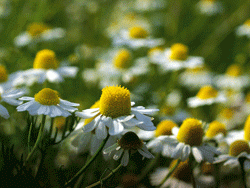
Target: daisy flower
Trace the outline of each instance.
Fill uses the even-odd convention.
[[[139,12],[147,12],[158,11],[163,10],[166,6],[166,1],[162,0],[156,0],[158,1],[150,0],[136,0],[134,3],[134,7],[133,5],[134,10],[135,10]]]
[[[249,144],[247,141],[243,140],[236,140],[230,145],[229,154],[227,154],[219,155],[218,159],[217,157],[214,163],[224,163],[224,165],[228,165],[232,168],[236,167],[240,165],[239,160],[240,157],[246,157],[249,161],[250,157],[250,149]],[[249,168],[249,166],[245,164],[244,165],[245,168],[248,167],[248,169],[244,169],[246,170],[250,169]]]
[[[24,101],[29,101],[17,107],[17,111],[28,111],[30,115],[34,116],[35,115],[39,115],[43,114],[52,117],[62,116],[67,117],[71,115],[70,111],[71,112],[73,112],[77,110],[78,109],[73,107],[78,106],[80,105],[78,104],[69,102],[60,98],[59,97],[58,92],[49,88],[44,88],[36,94],[35,94],[34,98],[32,97],[23,97],[19,98],[19,100]]]
[[[100,107],[98,108],[84,110],[81,112],[76,112],[76,115],[84,119],[94,118],[90,123],[86,124],[83,128],[84,132],[89,132],[95,130],[95,134],[96,134],[98,138],[103,139],[107,137],[108,133],[111,135],[115,135],[119,134],[126,128],[130,128],[136,126],[142,129],[151,131],[155,130],[155,127],[151,121],[152,119],[145,115],[151,114],[159,110],[157,109],[146,109],[142,106],[134,107],[130,108],[134,103],[130,101],[130,94],[129,90],[123,87],[119,86],[108,86],[102,89],[102,94],[100,98]]]
[[[240,37],[244,36],[248,36],[246,37],[250,38],[250,19],[247,20],[241,25],[236,28],[236,35]]]
[[[23,102],[16,99],[18,98],[25,94],[25,92],[21,90],[7,90],[7,91],[2,88],[0,88],[0,102],[4,102],[9,104],[12,105],[17,106],[21,104]],[[2,105],[0,103],[0,116],[1,116],[6,119],[8,119],[10,116],[7,109]]]
[[[181,162],[179,164],[170,177],[165,181],[161,187],[162,188],[166,187],[173,188],[177,187],[182,188],[191,188],[193,187],[191,183],[192,176],[191,178],[192,171],[188,162],[188,160]],[[163,168],[165,167],[157,168],[156,171],[151,174],[150,175],[150,181],[153,186],[157,186],[161,184],[161,183],[165,178],[169,172],[169,170],[175,166],[177,162],[177,160],[173,160],[170,164],[169,168]]]
[[[14,42],[15,46],[19,47],[23,47],[28,45],[32,43],[36,43],[44,41],[51,41],[65,37],[66,33],[66,32],[64,29],[60,28],[56,28],[52,29],[45,24],[43,23],[33,23],[29,25],[28,24],[27,30],[19,35],[14,39]]]
[[[173,133],[177,135],[167,136],[162,136],[162,141],[164,145],[165,148],[163,152],[165,156],[177,159],[181,159],[183,161],[187,160],[190,155],[192,155],[199,164],[202,161],[207,161],[211,163],[214,161],[214,156],[220,154],[220,152],[216,150],[217,149],[204,143],[203,142],[203,136],[204,132],[202,126],[202,122],[196,119],[192,118],[187,118],[189,119],[184,120],[179,130],[177,128],[175,132]]]
[[[249,86],[250,82],[249,76],[248,75],[244,75],[242,69],[239,65],[235,64],[231,65],[227,68],[225,75],[220,75],[216,76],[214,81],[216,85],[220,88],[225,89],[230,89],[234,90],[239,91],[248,86]]]
[[[16,81],[21,73],[21,71],[16,72],[9,74],[8,73],[8,72],[5,67],[6,66],[0,65],[0,87],[4,89],[4,90],[8,90],[13,88],[14,86],[15,81]]]
[[[216,0],[200,0],[196,5],[197,10],[202,14],[209,16],[212,16],[223,12],[223,7],[221,3]]]
[[[210,105],[214,103],[222,103],[226,101],[226,98],[223,93],[220,93],[210,85],[206,85],[201,88],[195,97],[188,98],[188,106],[192,108],[195,108],[199,106]]]
[[[156,55],[151,55],[150,60],[151,58],[152,63],[154,63],[160,66],[162,74],[163,73],[167,71],[179,70],[185,68],[194,68],[200,66],[202,66],[204,62],[204,59],[201,57],[193,56],[189,56],[188,51],[189,53],[189,50],[187,46],[183,44],[179,43],[178,43],[171,45],[171,48],[167,48],[161,53],[153,53]]]
[[[70,77],[72,78],[76,76],[78,69],[77,67],[68,67],[70,66],[59,67],[59,62],[56,57],[55,53],[52,50],[46,49],[39,51],[36,55],[33,65],[33,69],[30,69],[22,72],[14,84],[17,85],[26,84],[31,85],[35,82],[42,83],[46,80],[50,81],[48,82],[58,83],[63,81],[65,76],[66,77]]]
[[[118,160],[122,155],[121,163],[123,166],[127,166],[129,161],[129,155],[135,153],[137,150],[143,157],[150,158],[154,158],[154,156],[150,153],[145,145],[142,140],[140,140],[138,136],[133,132],[126,132],[117,143],[111,146],[103,151],[104,154],[108,154],[113,151],[116,150],[116,154],[113,157],[114,160]]]
[[[151,48],[157,46],[163,45],[164,43],[164,39],[160,38],[156,39],[152,38],[150,38],[148,31],[141,27],[137,26],[124,30],[121,30],[119,34],[118,32],[118,35],[114,36],[113,40],[113,44],[116,46],[127,46],[133,49],[137,49],[143,47]]]
[[[220,122],[215,120],[216,121],[211,122],[209,125],[207,131],[206,129],[205,137],[209,139],[217,138],[215,137],[218,136],[220,134],[221,136],[222,134],[224,138],[225,137],[227,133],[227,130],[225,124],[224,124]]]

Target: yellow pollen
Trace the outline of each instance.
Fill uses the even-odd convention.
[[[39,36],[41,34],[46,31],[50,29],[49,27],[42,23],[33,23],[29,25],[28,24],[27,32],[33,37]]]
[[[62,131],[64,129],[66,122],[66,117],[61,116],[59,117],[55,117],[53,125],[55,125],[53,126],[59,130],[57,131]]]
[[[228,75],[234,77],[240,76],[242,74],[242,70],[240,66],[236,64],[232,64],[234,65],[231,65],[227,68],[226,73]]]
[[[182,60],[182,61],[187,59],[189,51],[188,47],[187,46],[180,43],[177,43],[172,45],[170,51],[171,49],[170,59],[175,60]]]
[[[190,73],[196,74],[202,72],[204,69],[204,67],[197,67],[193,68],[189,68],[186,70]]]
[[[248,103],[250,103],[250,92],[248,92],[245,98],[245,101]]]
[[[250,141],[250,114],[247,118],[247,119],[244,126],[244,138],[245,140]]]
[[[180,162],[176,169],[174,171],[172,175],[170,176],[175,178],[177,178],[175,179],[181,180],[185,182],[191,182],[191,172],[192,174],[191,169],[187,159],[186,161],[182,162]],[[176,165],[177,161],[178,160],[173,160],[170,164],[170,169],[174,167]]]
[[[121,148],[126,150],[131,149],[135,150],[140,149],[142,148],[143,144],[142,140],[140,140],[138,136],[133,132],[130,131],[130,132],[125,133],[119,141],[118,139],[118,143],[121,147]]]
[[[96,101],[90,108],[90,109],[99,108],[100,102],[100,100]],[[91,118],[87,119],[84,120],[84,125],[88,124],[89,123],[99,115],[98,113],[97,115]]]
[[[114,56],[113,62],[114,66],[119,69],[129,68],[131,66],[132,62],[131,53],[126,49],[121,49],[121,51],[120,49],[115,57]]]
[[[58,92],[49,88],[45,88],[43,89],[36,94],[35,95],[34,97],[36,102],[37,102],[43,105],[48,105],[48,106],[52,105],[56,105],[60,103],[60,98],[59,100]]]
[[[218,95],[218,91],[213,88],[212,86],[208,85],[203,87],[199,90],[199,91],[196,96],[200,99],[207,99],[214,98]]]
[[[234,110],[233,110],[229,108],[225,108],[220,112],[220,116],[226,119],[231,119],[232,118],[234,114]]]
[[[245,25],[249,26],[250,28],[250,19],[249,19],[245,21],[244,24]]]
[[[162,121],[158,124],[156,129],[155,132],[155,136],[157,137],[163,135],[172,135],[172,128],[174,127],[178,127],[178,125],[174,122],[170,120],[164,120]]]
[[[105,116],[113,118],[117,118],[117,117],[129,115],[131,112],[131,107],[130,94],[129,90],[123,87],[119,86],[108,86],[102,89],[102,94],[100,100],[100,113]]]
[[[133,27],[129,29],[129,36],[132,38],[136,38],[136,39],[140,38],[144,38],[148,37],[148,33],[144,28],[140,27]]]
[[[180,142],[184,142],[184,143],[189,145],[192,146],[198,146],[202,144],[202,140],[204,132],[202,126],[202,122],[199,120],[193,118],[189,118],[185,120],[184,120],[180,128],[177,136],[177,140]]]
[[[238,141],[234,141],[230,146],[229,153],[229,155],[237,157],[235,156],[237,156],[241,153],[243,152],[247,152],[249,155],[250,151],[250,148],[248,143],[246,142],[248,141],[242,140],[236,140]]]
[[[221,133],[225,136],[227,132],[226,130],[226,126],[224,124],[217,121],[214,121],[210,123],[209,126],[209,127],[206,133],[206,137],[211,138],[212,138],[218,134]]]
[[[36,55],[33,66],[34,69],[57,69],[59,65],[59,63],[54,52],[51,50],[46,49],[39,51]]]
[[[8,78],[8,74],[6,68],[2,65],[0,65],[0,83],[6,82]]]

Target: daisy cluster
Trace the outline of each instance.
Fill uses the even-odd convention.
[[[117,187],[231,187],[248,186],[250,163],[250,97],[249,54],[250,20],[248,10],[250,5],[248,1],[229,1],[211,0],[183,1],[157,0],[101,1],[96,0],[48,1],[2,0],[0,4],[0,38],[1,42],[0,55],[0,140],[2,144],[0,170],[4,176],[1,182],[14,181],[13,186],[27,186],[22,184],[27,182],[36,187],[92,187],[96,186]],[[223,180],[232,178],[229,183]]]

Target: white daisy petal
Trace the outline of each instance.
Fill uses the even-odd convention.
[[[59,75],[62,75],[64,77],[71,77],[71,78],[75,77],[78,71],[78,67],[72,67],[66,66],[68,67],[61,67],[56,70],[61,74]]]
[[[16,108],[18,112],[19,111],[26,111],[30,106],[34,104],[34,100],[30,101],[21,105]]]
[[[46,72],[46,77],[48,80],[49,81],[53,83],[56,83],[64,81],[63,80],[63,78],[57,71],[50,69]]]
[[[143,156],[147,158],[154,158],[154,157],[148,150],[144,144],[143,147],[140,149],[138,149],[138,152]]]
[[[189,156],[191,151],[191,147],[189,145],[185,145],[183,149],[182,158],[181,159],[182,161],[186,161],[187,160]]]
[[[96,132],[95,132],[98,139],[105,139],[107,136],[107,130],[105,124],[101,121],[100,120],[99,124],[96,129]]]
[[[116,150],[116,149],[118,145],[116,142],[115,144],[103,150],[104,155],[105,154],[108,154],[115,150]]]
[[[116,135],[121,133],[124,129],[124,128],[121,123],[115,120],[113,120],[113,126],[110,126],[109,129],[109,134],[112,135]]]
[[[84,110],[81,112],[76,112],[75,114],[80,117],[84,119],[87,119],[91,118],[95,116],[99,113],[99,108],[94,108],[96,109],[90,109]]]
[[[128,150],[124,150],[124,153],[122,158],[121,163],[123,166],[127,166],[129,161],[129,154]]]
[[[8,119],[10,116],[7,109],[3,106],[0,104],[0,116],[5,117],[3,118]]]
[[[60,103],[65,105],[68,106],[79,106],[81,105],[77,103],[73,103],[62,99],[60,99]]]
[[[124,150],[122,149],[120,149],[120,151],[119,149],[113,157],[114,160],[118,160],[121,156],[122,155]]]
[[[197,148],[199,147],[192,147],[192,152],[195,159],[199,164],[203,159],[203,157],[202,152]]]
[[[100,120],[100,116],[99,115],[98,117],[97,117],[89,123],[85,125],[84,124],[83,131],[85,132],[89,132],[95,129],[97,125],[97,122],[99,122],[98,118],[99,117],[99,118]]]

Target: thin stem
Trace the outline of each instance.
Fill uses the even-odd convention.
[[[181,159],[178,159],[177,163],[175,164],[173,168],[171,168],[169,172],[165,178],[163,179],[158,187],[161,187],[165,182],[172,174],[174,171],[178,166],[181,161]]]
[[[120,164],[117,168],[111,171],[111,173],[104,178],[99,181],[88,186],[85,188],[89,188],[94,187],[100,184],[104,181],[106,180],[116,173],[122,166],[122,164]]]
[[[33,123],[33,116],[31,116],[31,121],[29,129],[28,138],[28,152],[30,152],[30,145],[31,135]]]
[[[214,164],[215,170],[215,175],[214,179],[215,177],[216,188],[219,188],[220,184],[220,180],[219,179],[220,177],[219,164]]]
[[[193,171],[193,166],[194,168],[193,163],[194,159],[192,155],[190,155],[189,160],[189,164],[191,172],[191,178],[193,186],[193,188],[196,188],[196,184]]]
[[[28,155],[26,159],[26,162],[24,163],[27,163],[32,155],[33,155],[34,152],[38,146],[43,137],[44,128],[46,117],[46,115],[43,115],[42,118],[42,123],[41,123],[37,139],[34,146],[33,147],[31,151]]]
[[[70,185],[83,173],[96,158],[101,151],[105,145],[110,135],[108,135],[102,142],[95,154],[89,159],[91,160],[88,160],[86,164],[67,182],[66,183],[64,186],[64,187],[68,187]]]
[[[148,173],[149,172],[155,167],[155,165],[159,159],[160,157],[160,153],[157,153],[156,157],[152,160],[151,161],[146,167],[145,170],[142,171],[142,174],[138,177],[138,181],[139,183],[142,179],[143,181],[143,179]]]
[[[244,188],[247,188],[246,183],[246,174],[244,168],[244,163],[246,159],[246,157],[239,157],[238,161],[239,161],[241,169],[242,175],[242,180]]]

